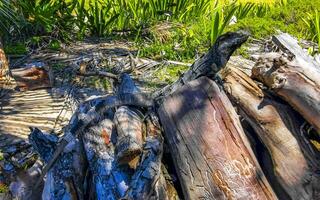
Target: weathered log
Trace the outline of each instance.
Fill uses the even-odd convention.
[[[265,177],[254,155],[235,111],[227,97],[215,83],[208,78],[202,77],[187,84],[177,90],[166,98],[158,111],[164,131],[182,187],[183,192],[185,199],[277,199]]]
[[[112,120],[114,113],[111,108],[105,112],[102,120],[95,125],[92,126],[83,131],[82,138],[86,153],[90,171],[91,179],[92,192],[89,198],[102,200],[107,199],[119,199],[124,196],[129,186],[131,171],[126,167],[122,166],[118,166],[115,158],[115,154],[114,150],[115,146],[115,132]]]
[[[273,54],[268,54],[258,60],[252,71],[252,77],[262,82],[290,104],[294,108],[311,124],[320,132],[320,69],[317,69],[311,65],[302,65],[294,61],[290,61],[278,54],[272,53]]]
[[[150,199],[173,200],[178,199],[177,193],[174,187],[169,183],[165,179],[161,169],[162,164],[163,140],[161,133],[160,127],[156,114],[151,111],[147,119],[147,134],[146,143],[144,144],[143,151],[138,167],[135,172],[132,178],[129,189],[125,198],[128,199]]]
[[[64,151],[49,171],[47,175],[42,194],[42,199],[54,200],[55,199],[71,199],[83,199],[84,195],[84,177],[86,165],[83,149],[81,143],[78,139],[74,139],[64,150]],[[29,140],[33,147],[39,154],[41,158],[45,163],[49,162],[53,155],[57,146],[58,141],[58,137],[55,135],[42,133],[38,128],[34,128],[29,136]]]
[[[303,124],[303,120],[288,106],[281,103],[261,90],[252,79],[239,69],[231,66],[224,70],[222,74],[224,82],[224,87],[234,104],[238,107],[240,115],[244,117],[253,128],[261,140],[268,150],[272,159],[273,163],[265,163],[264,168],[270,171],[265,174],[271,174],[269,178],[271,184],[280,199],[295,199],[299,200],[306,199],[320,199],[320,176],[316,171],[320,169],[319,155],[312,148],[310,143],[304,136],[300,129]],[[285,194],[281,191],[281,187],[285,190]],[[275,176],[275,180],[270,179]]]
[[[127,163],[135,159],[140,155],[142,151],[143,139],[143,122],[142,118],[143,118],[141,111],[138,110],[138,108],[129,107],[125,106],[120,106],[117,110],[115,114],[114,120],[117,130],[118,137],[117,138],[117,146],[116,150],[117,154],[117,159],[119,163]],[[140,91],[135,85],[132,79],[126,74],[121,75],[121,82],[118,89],[117,93],[121,95],[126,94],[132,93],[131,94],[139,93]]]
[[[127,163],[134,159],[141,154],[142,150],[143,140],[143,136],[142,132],[143,124],[142,118],[136,111],[131,108],[123,106],[116,110],[114,121],[117,128],[117,135],[118,133],[117,142],[117,146],[116,150],[119,163]]]
[[[221,35],[207,53],[193,63],[189,70],[182,75],[177,81],[154,93],[153,95],[155,98],[168,95],[188,82],[197,78],[202,77],[200,76],[214,77],[218,71],[224,67],[232,54],[238,48],[248,39],[248,35],[244,33],[230,32],[223,35]]]

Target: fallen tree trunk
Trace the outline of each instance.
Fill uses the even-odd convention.
[[[268,150],[273,162],[264,164],[264,169],[268,170],[269,178],[271,184],[280,199],[294,199],[299,200],[306,199],[319,199],[320,177],[316,171],[320,169],[319,161],[319,156],[312,148],[310,142],[306,139],[301,131],[301,127],[304,123],[290,107],[279,102],[261,90],[250,77],[240,70],[234,67],[229,67],[222,72],[224,83],[224,87],[234,104],[238,107],[240,115],[249,122],[252,127]],[[283,188],[285,193],[280,189]]]
[[[300,65],[298,62],[290,61],[278,54],[268,54],[261,58],[260,58],[252,70],[252,77],[262,82],[290,104],[294,108],[312,125],[320,132],[320,70],[308,65]]]
[[[186,199],[277,199],[265,177],[251,149],[247,139],[241,127],[237,114],[226,96],[213,81],[203,77],[193,81],[180,88],[166,98],[158,111],[165,134],[182,187],[184,195]]]

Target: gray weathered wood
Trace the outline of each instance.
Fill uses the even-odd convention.
[[[87,157],[89,164],[90,176],[92,191],[90,196],[94,199],[102,200],[107,199],[118,199],[122,198],[125,194],[129,186],[131,173],[126,166],[119,166],[117,162],[114,150],[116,146],[115,141],[115,132],[114,128],[113,119],[114,112],[111,108],[104,113],[103,112],[104,118],[94,125],[89,127],[81,134]]]
[[[288,52],[294,56],[294,57],[297,61],[299,63],[302,65],[308,65],[309,67],[313,66],[311,67],[319,68],[320,67],[318,63],[309,55],[304,51],[298,43],[298,41],[287,33],[278,32],[280,33],[272,37],[272,41],[278,46],[285,52]],[[320,72],[320,69],[318,69],[319,70]]]
[[[289,61],[281,55],[275,53],[271,53],[260,58],[252,70],[252,77],[262,82],[277,94],[285,100],[294,108],[311,124],[320,132],[320,67],[319,69],[309,64],[304,64],[294,61]]]
[[[227,97],[212,80],[202,77],[187,84],[177,90],[166,98],[158,111],[164,131],[182,187],[185,199],[277,199],[265,177],[252,151],[246,136],[243,131],[236,113]]]
[[[244,117],[250,124],[258,135],[263,144],[265,145],[269,152],[273,162],[268,164],[266,162],[264,168],[269,171],[271,183],[278,195],[280,199],[294,199],[299,200],[316,199],[320,199],[320,176],[316,171],[320,169],[320,158],[318,153],[312,146],[301,130],[301,126],[303,126],[303,121],[292,108],[276,100],[271,96],[262,91],[250,77],[236,67],[229,67],[223,72],[224,87],[233,102],[238,108],[240,115]],[[285,191],[286,195],[281,191],[281,187]],[[272,180],[271,174],[276,179]]]

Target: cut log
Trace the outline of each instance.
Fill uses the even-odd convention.
[[[104,119],[97,123],[97,124],[87,128],[82,135],[83,142],[89,164],[90,174],[91,183],[90,184],[92,188],[89,196],[93,199],[103,200],[106,199],[119,199],[124,196],[128,188],[130,180],[130,176],[132,172],[126,167],[118,166],[115,158],[115,154],[114,150],[115,146],[115,134],[113,123],[112,121],[114,112],[111,108],[104,113]]]
[[[320,176],[316,171],[320,169],[320,161],[319,156],[310,143],[304,136],[300,129],[303,125],[303,121],[292,109],[292,108],[277,101],[272,97],[261,90],[252,79],[240,70],[234,67],[229,67],[222,72],[224,83],[224,87],[228,94],[231,98],[233,103],[238,107],[240,115],[250,124],[268,150],[272,159],[273,163],[265,163],[264,169],[268,170],[269,178],[271,184],[280,199],[294,199],[299,200],[306,199],[320,199]],[[285,190],[285,194],[281,189],[281,188]],[[271,179],[275,176],[275,180]]]
[[[318,69],[310,65],[302,65],[294,61],[290,61],[278,54],[272,53],[260,58],[252,70],[252,77],[262,82],[290,104],[294,108],[312,125],[320,132],[320,68]]]
[[[265,177],[254,155],[235,111],[227,97],[214,82],[207,78],[203,77],[188,83],[166,98],[158,111],[164,131],[182,187],[183,192],[185,199],[277,199]]]
[[[116,126],[118,135],[117,140],[117,146],[116,150],[117,154],[117,159],[120,164],[127,163],[135,159],[140,155],[142,151],[143,139],[143,122],[142,118],[143,118],[141,111],[136,108],[124,106],[122,106],[116,111],[115,115],[114,122]],[[133,94],[141,92],[135,85],[132,79],[126,74],[121,75],[121,82],[118,89],[118,94],[122,95],[123,94]]]
[[[207,53],[193,63],[189,70],[182,75],[177,81],[154,93],[153,96],[156,98],[165,96],[171,93],[177,89],[181,87],[188,82],[197,78],[202,77],[200,76],[214,77],[218,71],[224,67],[232,54],[238,48],[248,39],[248,35],[241,33],[230,32],[223,35],[221,35]]]
[[[118,133],[117,142],[117,148],[116,150],[117,154],[117,158],[120,164],[125,164],[135,159],[140,155],[142,151],[143,139],[143,124],[142,117],[138,113],[138,112],[125,106],[121,106],[116,112],[115,115],[114,122],[117,128],[117,135]]]

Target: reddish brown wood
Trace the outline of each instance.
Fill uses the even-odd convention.
[[[16,83],[16,87],[18,87],[20,91],[21,90],[25,91],[26,90],[32,90],[36,89],[52,87],[52,74],[51,69],[47,66],[43,67],[31,66],[33,65],[30,66],[11,70],[11,74]]]
[[[319,155],[313,150],[309,141],[304,136],[300,130],[303,122],[292,109],[292,108],[277,101],[272,97],[263,92],[250,77],[240,70],[234,67],[229,67],[223,71],[224,87],[234,103],[238,108],[239,112],[250,124],[268,150],[274,162],[269,165],[264,167],[276,178],[271,184],[275,187],[275,191],[279,191],[277,195],[282,195],[280,199],[288,199],[288,198],[300,200],[307,199],[320,199],[320,176],[315,172],[319,169]],[[281,194],[280,187],[284,189],[286,194]]]
[[[253,154],[252,150],[239,122],[238,116],[224,92],[212,81],[207,78],[203,77],[188,83],[166,98],[158,112],[160,117],[174,162],[182,187],[184,195],[186,199],[277,199],[265,177],[258,163]]]

